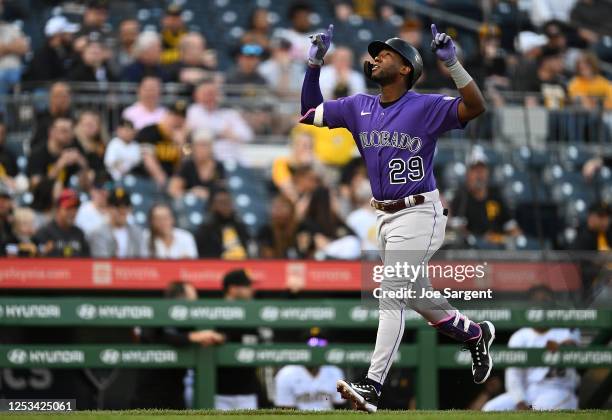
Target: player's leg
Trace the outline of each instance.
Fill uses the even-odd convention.
[[[482,411],[506,411],[515,410],[517,407],[516,398],[509,393],[504,393],[490,400],[482,406]]]
[[[548,388],[539,390],[532,402],[532,406],[534,410],[553,410],[576,409],[578,408],[578,399],[573,391],[561,388]]]

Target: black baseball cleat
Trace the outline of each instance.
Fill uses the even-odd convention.
[[[353,402],[356,409],[370,413],[373,413],[377,411],[377,407],[379,395],[373,385],[369,384],[364,381],[358,382],[347,382],[343,380],[337,380],[337,391],[341,394],[342,398]]]
[[[493,324],[487,320],[478,324],[481,328],[482,333],[480,338],[473,344],[467,346],[471,353],[472,359],[472,371],[474,382],[477,384],[481,384],[485,382],[490,375],[493,365],[492,359],[490,355],[490,348],[495,338],[495,328]]]

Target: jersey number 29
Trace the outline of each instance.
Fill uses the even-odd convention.
[[[401,184],[406,183],[408,178],[411,181],[421,181],[424,177],[423,159],[419,156],[414,156],[407,160],[407,161],[397,158],[391,160],[388,165],[390,170],[390,184]]]

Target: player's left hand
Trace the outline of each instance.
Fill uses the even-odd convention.
[[[453,41],[451,37],[443,32],[439,34],[435,24],[431,24],[431,30],[433,39],[431,43],[431,49],[435,52],[438,59],[445,62],[446,65],[452,65],[456,60],[456,49]]]

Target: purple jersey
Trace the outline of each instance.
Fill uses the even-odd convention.
[[[380,104],[380,95],[358,94],[337,100],[324,101],[322,110],[318,106],[317,120],[330,128],[345,127],[351,132],[366,165],[374,198],[378,200],[393,200],[437,189],[433,171],[433,159],[437,137],[448,130],[465,127],[459,120],[457,107],[461,99],[437,94],[420,94],[409,91],[395,103],[384,108]]]

